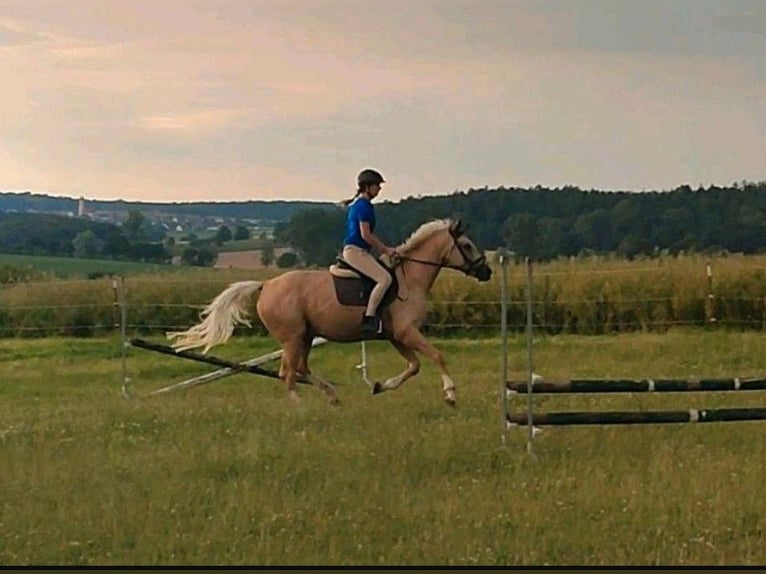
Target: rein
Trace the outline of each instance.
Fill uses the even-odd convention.
[[[444,258],[448,260],[453,250],[457,249],[464,260],[465,266],[459,266],[446,263],[427,260],[402,255],[397,253],[395,258],[399,260],[393,267],[399,267],[402,261],[406,261],[439,268],[446,268],[456,270],[461,272],[468,276],[472,276],[472,273],[486,263],[486,256],[482,254],[481,256],[474,260],[470,259],[468,255],[457,240],[459,236],[450,232],[453,242],[449,254]],[[406,286],[407,284],[407,278],[403,265],[402,267],[402,277]],[[406,297],[403,298],[397,294],[398,299],[404,301]]]
[[[453,235],[453,243],[450,252],[457,248],[464,260],[467,264],[467,268],[460,266],[426,260],[400,255],[396,255],[400,261],[409,261],[430,266],[441,268],[447,268],[459,271],[470,276],[471,271],[482,265],[486,262],[486,256],[483,255],[475,260],[470,260]]]
[[[401,261],[409,261],[430,266],[442,268],[448,268],[460,271],[466,273],[466,270],[458,266],[431,261],[414,258],[402,255],[398,255],[397,258]]]

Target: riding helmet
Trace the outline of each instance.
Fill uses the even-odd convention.
[[[358,175],[357,179],[358,185],[360,189],[366,186],[380,184],[385,182],[383,176],[377,171],[373,169],[363,169]]]

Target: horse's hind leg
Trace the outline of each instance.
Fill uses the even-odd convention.
[[[296,390],[296,384],[299,373],[299,368],[303,357],[302,338],[295,338],[283,343],[283,351],[280,369],[280,377],[282,377],[287,387],[290,398],[295,401],[299,401],[299,397]]]
[[[337,395],[334,387],[329,381],[311,373],[301,374],[301,378],[311,384],[319,387],[326,395],[329,401],[332,406],[339,406],[341,402]]]
[[[336,406],[340,405],[340,401],[333,385],[327,380],[312,373],[308,366],[308,358],[312,348],[311,344],[314,336],[309,333],[304,337],[303,354],[300,362],[298,366],[298,373],[301,378],[311,384],[319,387],[327,396],[331,405]]]

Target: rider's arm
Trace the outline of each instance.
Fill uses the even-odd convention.
[[[370,223],[366,221],[359,221],[361,237],[381,254],[385,254],[391,256],[396,252],[391,248],[386,245],[374,234],[370,228]]]

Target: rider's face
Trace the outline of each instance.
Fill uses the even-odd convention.
[[[381,185],[379,184],[375,184],[367,187],[367,193],[370,198],[370,199],[374,199],[380,193],[381,189]]]

